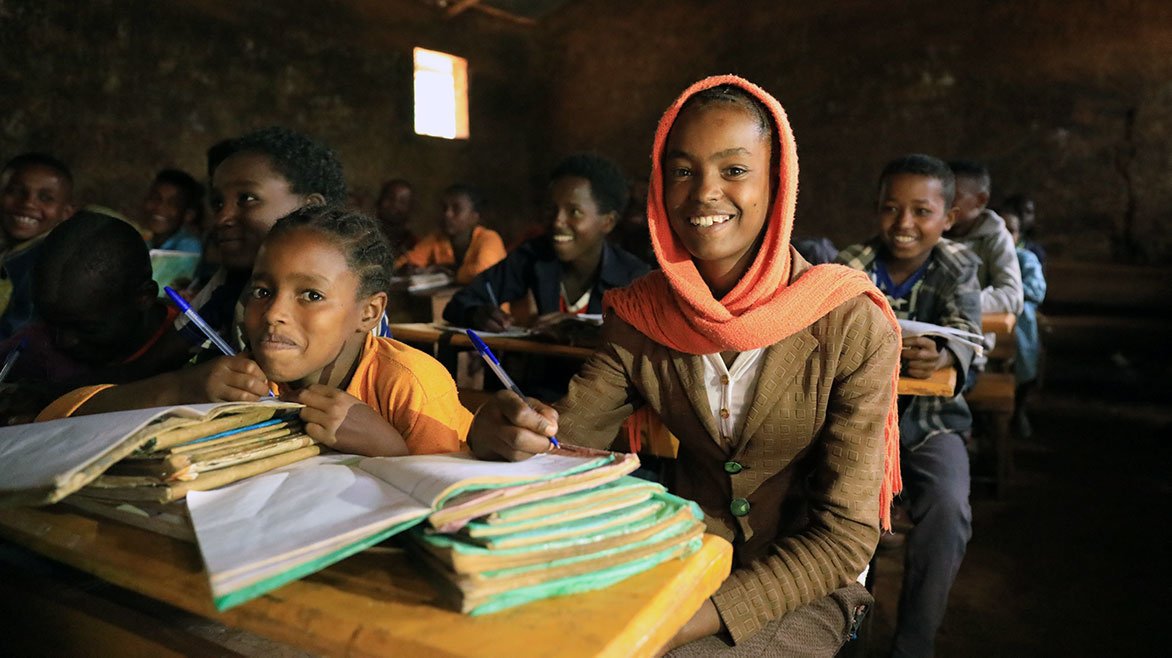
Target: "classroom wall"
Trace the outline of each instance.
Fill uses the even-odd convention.
[[[1043,243],[1059,258],[1150,263],[1172,263],[1172,175],[1172,3],[1156,0],[1103,3],[1091,0],[938,3],[930,0],[741,2],[730,12],[729,4],[689,0],[583,0],[567,4],[541,25],[550,156],[575,148],[594,148],[614,156],[631,174],[646,175],[651,138],[660,113],[686,85],[707,74],[738,72],[774,93],[786,107],[796,134],[802,172],[796,229],[798,235],[827,235],[842,246],[873,233],[874,180],[886,159],[910,150],[983,160],[992,168],[995,200],[1020,190],[1036,196]]]
[[[471,12],[446,21],[439,10],[414,0],[283,0],[277,3],[258,0],[176,0],[161,3],[149,0],[5,0],[0,11],[0,159],[33,149],[57,153],[75,168],[81,202],[103,204],[134,216],[155,170],[175,165],[204,178],[206,148],[219,139],[278,122],[324,140],[340,153],[352,187],[370,209],[383,179],[400,176],[415,182],[420,196],[415,218],[417,231],[431,230],[437,217],[438,192],[457,179],[485,187],[493,204],[492,218],[509,230],[532,215],[530,132],[535,119],[531,101],[536,92],[521,73],[531,69],[533,31]],[[469,58],[471,139],[458,142],[413,134],[412,47],[419,45]]]

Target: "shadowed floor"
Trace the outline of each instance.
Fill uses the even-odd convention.
[[[937,641],[938,656],[1159,655],[1167,622],[1161,599],[1169,591],[1167,563],[1170,554],[1167,502],[1172,489],[1166,474],[1172,452],[1172,410],[1154,411],[1148,406],[1131,413],[1116,404],[1042,394],[1033,406],[1035,436],[1029,442],[1016,441],[1016,474],[1011,487],[999,500],[977,490],[973,496],[974,531],[966,557],[951,593],[949,608]],[[885,656],[889,652],[899,591],[903,546],[880,550],[875,586],[877,604],[864,647],[866,656]]]

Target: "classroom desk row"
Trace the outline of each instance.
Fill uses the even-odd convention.
[[[394,547],[376,546],[226,612],[216,612],[195,545],[112,521],[94,519],[60,504],[51,507],[0,509],[0,537],[36,553],[171,606],[317,654],[359,656],[408,655],[449,656],[651,656],[676,633],[730,573],[732,546],[721,538],[705,534],[701,550],[687,558],[667,562],[603,590],[535,602],[493,614],[472,617],[436,607],[434,592],[403,553]],[[58,618],[29,620],[30,626],[56,628],[58,634],[41,642],[33,638],[38,653],[50,646],[73,646],[81,653],[124,653],[130,636],[142,636],[125,614],[103,615],[74,607],[69,616],[75,623],[60,623]],[[11,629],[0,645],[29,640],[30,630]],[[164,647],[180,640],[182,631],[162,635]],[[185,655],[184,647],[168,646],[178,655]],[[29,605],[17,617],[34,615]],[[149,629],[158,644],[159,629]]]
[[[525,338],[483,336],[484,341],[494,350],[518,352],[537,355],[575,358],[586,360],[594,351],[590,348],[554,344]],[[446,338],[452,346],[472,349],[471,340],[460,331],[445,330],[428,323],[391,324],[392,335],[398,340],[413,343],[437,344]],[[956,386],[956,374],[954,369],[949,368],[936,371],[927,379],[900,377],[897,390],[900,395],[943,396],[951,395]]]

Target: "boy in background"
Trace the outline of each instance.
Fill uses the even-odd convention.
[[[940,342],[925,336],[904,336],[901,357],[904,375],[924,379],[938,369],[950,367],[957,371],[956,395],[949,397],[900,397],[900,463],[908,514],[915,526],[908,536],[904,576],[893,656],[932,656],[936,633],[947,607],[948,595],[971,536],[970,481],[968,454],[962,436],[971,428],[971,415],[960,393],[975,354],[970,346],[956,341]],[[956,213],[953,203],[955,180],[947,164],[930,156],[915,154],[895,159],[884,168],[879,183],[879,236],[866,243],[850,246],[840,252],[837,261],[865,272],[886,296],[898,318],[932,323],[978,333],[981,321],[980,292],[976,282],[977,258],[968,248],[940,237],[953,223]]]
[[[56,226],[75,212],[72,200],[73,180],[71,171],[63,162],[52,156],[40,153],[27,153],[15,157],[6,164],[0,178],[4,183],[0,196],[0,339],[7,338],[30,321],[33,315],[32,288],[32,271],[37,259],[40,241]]]
[[[1,411],[10,422],[25,414],[30,418],[59,394],[90,382],[107,380],[112,367],[134,362],[154,344],[174,320],[177,311],[159,300],[146,245],[131,224],[103,214],[81,211],[52,232],[42,242],[32,278],[32,293],[39,318],[0,345],[0,360],[23,342],[24,346],[7,380],[21,386],[21,402]]]
[[[457,284],[466,285],[480,273],[504,259],[507,254],[502,239],[498,233],[481,225],[481,214],[485,206],[485,198],[475,187],[461,183],[455,183],[447,188],[442,194],[440,229],[424,237],[395,263],[408,275],[421,271],[445,271],[452,274]]]
[[[418,240],[409,228],[414,201],[413,188],[409,182],[403,179],[392,179],[383,184],[376,206],[376,216],[383,231],[396,253],[403,253],[413,248]]]
[[[981,291],[981,311],[986,314],[997,313],[1021,314],[1023,298],[1021,275],[1013,240],[1006,229],[1004,220],[987,207],[991,188],[989,172],[982,164],[969,161],[958,160],[948,162],[956,180],[956,218],[946,237],[964,244],[974,251],[981,261],[977,276]]]
[[[1027,396],[1038,376],[1038,365],[1041,345],[1037,317],[1037,308],[1044,300],[1047,286],[1041,261],[1036,254],[1025,247],[1017,247],[1017,254],[1022,275],[1024,298],[1024,309],[1017,319],[1014,331],[1017,347],[1014,359],[1014,372],[1016,384],[1013,426],[1016,434],[1023,438],[1029,438],[1033,432],[1026,413]],[[1016,244],[1020,242],[1022,221],[1015,210],[1006,209],[1001,213]]]
[[[202,221],[204,189],[189,173],[175,169],[165,169],[158,172],[143,202],[142,226],[151,232],[149,240],[150,248],[154,249],[200,253],[202,247],[200,238],[191,228],[198,229]]]

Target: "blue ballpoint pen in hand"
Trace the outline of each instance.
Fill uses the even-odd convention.
[[[178,293],[166,285],[163,289],[181,311],[225,356],[236,356],[236,351],[214,331]],[[270,389],[268,397],[275,397]]]
[[[481,338],[469,329],[466,333],[478,352],[507,389],[514,393],[532,409],[536,410],[528,401],[525,395],[503,369],[495,356]],[[550,442],[556,447],[560,448],[560,444],[555,437],[549,437]]]
[[[169,287],[165,286],[164,291],[177,306],[182,313],[226,356],[235,356],[236,352],[225,340],[202,319],[178,293]]]

